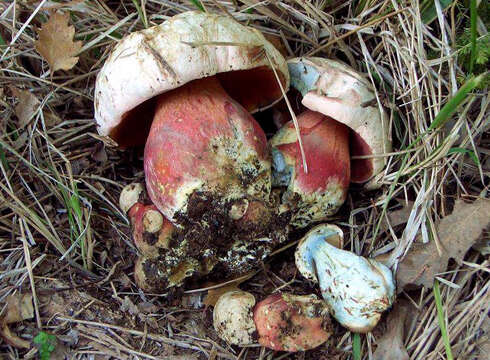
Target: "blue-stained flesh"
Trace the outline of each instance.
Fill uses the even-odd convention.
[[[289,186],[292,178],[293,167],[287,164],[283,155],[280,151],[275,148],[272,148],[272,187],[283,186]]]
[[[297,63],[289,63],[288,67],[290,74],[291,82],[291,86],[300,91],[304,97],[307,93],[315,88],[318,79],[320,74],[315,67],[311,66],[301,61]]]

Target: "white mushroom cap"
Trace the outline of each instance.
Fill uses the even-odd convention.
[[[309,109],[319,112],[336,120],[350,127],[365,143],[369,147],[371,154],[375,156],[369,160],[372,171],[368,179],[361,181],[373,179],[364,186],[368,188],[376,188],[381,185],[376,175],[382,171],[386,163],[386,157],[376,155],[391,152],[391,137],[386,113],[378,105],[373,88],[368,80],[362,75],[343,63],[323,58],[313,57],[309,58],[297,58],[287,61],[291,77],[291,85],[303,94],[302,104]],[[354,160],[352,168],[354,177],[356,168],[355,163],[364,160]],[[353,177],[352,181],[357,182]]]
[[[213,324],[215,329],[220,337],[229,343],[237,345],[248,345],[254,342],[253,336],[256,330],[256,328],[253,317],[253,309],[255,305],[255,297],[249,292],[239,291],[231,291],[221,295],[215,305],[213,313]]]
[[[286,91],[289,85],[289,74],[285,60],[279,52],[258,30],[245,26],[226,16],[202,12],[190,11],[175,16],[161,24],[144,30],[132,33],[121,40],[114,48],[97,77],[95,88],[95,118],[98,125],[98,132],[103,135],[110,135],[132,109],[155,96],[179,87],[187,82],[205,77],[232,71],[262,68],[272,70],[272,63],[280,78]],[[273,74],[270,70],[269,78],[274,84],[253,84],[256,88],[243,90],[243,81],[233,83],[233,89],[227,89],[226,82],[222,84],[232,97],[243,105],[249,111],[255,111],[259,108],[269,106],[283,96]],[[273,99],[264,99],[268,103],[258,103],[252,108],[241,102],[240,95],[264,92],[271,86]],[[135,120],[140,128],[145,126],[143,116],[139,114]]]
[[[125,186],[120,194],[119,203],[120,208],[126,213],[130,210],[132,206],[138,202],[140,194],[144,191],[144,186],[140,183],[132,183]]]
[[[367,332],[373,329],[379,321],[381,314],[391,306],[395,297],[395,282],[392,273],[389,268],[375,260],[362,257],[351,252],[339,249],[328,243],[327,238],[334,236],[343,237],[341,229],[334,225],[324,224],[317,226],[308,232],[301,240],[295,253],[296,266],[305,278],[319,283],[320,289],[323,297],[328,304],[332,315],[341,325],[355,332]]]

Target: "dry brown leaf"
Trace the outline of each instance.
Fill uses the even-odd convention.
[[[393,309],[388,316],[387,321],[387,327],[385,333],[381,336],[377,342],[377,347],[373,355],[373,360],[387,360],[391,359],[404,360],[408,360],[409,356],[404,345],[404,329],[407,316],[413,309],[413,307],[408,301],[402,300],[394,304]]]
[[[22,339],[11,332],[7,324],[3,323],[4,324],[0,324],[0,334],[4,341],[8,344],[16,348],[30,348],[30,342]]]
[[[32,119],[37,111],[39,107],[40,103],[36,96],[30,92],[26,90],[22,90],[12,86],[10,87],[12,94],[19,100],[14,110],[19,122],[18,126],[22,128],[28,124]]]
[[[440,257],[434,240],[427,244],[414,244],[403,260],[399,263],[397,271],[397,282],[399,291],[409,284],[422,285],[429,288],[433,286],[434,277],[439,273],[445,271],[450,258],[453,258],[460,263],[469,249],[478,239],[483,230],[489,226],[490,222],[490,201],[486,199],[479,199],[470,204],[460,200],[456,201],[452,214],[443,218],[437,228],[442,254]]]
[[[45,24],[38,31],[39,38],[35,43],[35,47],[39,54],[45,58],[49,65],[52,73],[58,70],[69,70],[73,68],[78,61],[79,58],[75,56],[80,50],[82,46],[82,41],[73,41],[75,31],[74,26],[68,25],[69,17],[69,13],[65,14],[58,12],[53,14]]]
[[[234,282],[225,286],[214,289],[209,290],[203,301],[204,304],[208,306],[214,306],[221,295],[231,291],[240,290],[238,287],[240,283],[241,282]]]
[[[289,54],[286,47],[283,42],[281,37],[277,35],[267,33],[263,33],[264,37],[271,43],[272,43],[275,48],[286,58],[288,58]]]
[[[407,223],[413,207],[414,202],[410,201],[407,203],[403,203],[403,208],[387,213],[387,220],[386,218],[381,222],[380,231],[383,232],[388,230],[390,226],[395,227]]]
[[[8,324],[18,322],[35,317],[34,316],[34,310],[32,301],[33,297],[31,293],[22,294],[18,293],[11,295],[7,298],[7,307],[4,316],[0,320],[4,323]]]
[[[34,317],[33,298],[32,294],[28,293],[24,294],[17,293],[8,297],[6,307],[4,314],[0,319],[0,336],[3,338],[5,342],[16,348],[28,348],[31,346],[29,342],[20,338],[11,332],[7,324],[23,321]]]

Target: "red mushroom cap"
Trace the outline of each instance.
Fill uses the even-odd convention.
[[[257,304],[254,310],[254,319],[259,337],[259,343],[264,346],[274,350],[294,352],[312,349],[327,341],[332,332],[330,319],[326,304],[314,295],[305,296],[286,294],[274,294]]]

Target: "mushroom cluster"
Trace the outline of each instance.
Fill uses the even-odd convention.
[[[345,200],[350,183],[363,183],[366,189],[380,187],[385,160],[382,154],[390,151],[391,146],[386,116],[375,100],[374,91],[363,76],[339,62],[318,58],[299,58],[287,60],[256,29],[242,25],[230,17],[201,12],[187,12],[172,17],[160,25],[130,34],[115,46],[97,77],[94,101],[98,132],[123,148],[144,145],[145,184],[130,184],[121,192],[120,205],[130,218],[134,242],[140,254],[135,266],[135,276],[138,286],[149,291],[162,291],[170,287],[182,285],[186,279],[219,271],[225,276],[247,272],[262,262],[278,244],[287,240],[290,231],[324,221],[338,210]],[[297,266],[306,279],[319,282],[324,301],[313,296],[274,295],[256,304],[253,295],[239,292],[217,302],[214,319],[216,330],[230,343],[243,344],[252,342],[256,333],[261,344],[277,350],[297,351],[315,347],[327,340],[330,333],[328,311],[342,324],[356,331],[368,331],[393,300],[393,279],[389,270],[373,261],[323,244],[331,241],[332,225],[310,231],[300,243],[296,257]],[[251,114],[277,104],[290,87],[298,91],[304,111],[288,121],[268,140],[262,128]],[[365,294],[363,285],[353,293],[347,290],[350,281],[354,284],[369,283],[372,288],[381,286],[374,294]],[[346,310],[353,317],[365,317],[366,321],[359,323],[345,315]],[[360,296],[366,296],[366,303],[358,302]],[[357,303],[362,309],[350,309]]]

